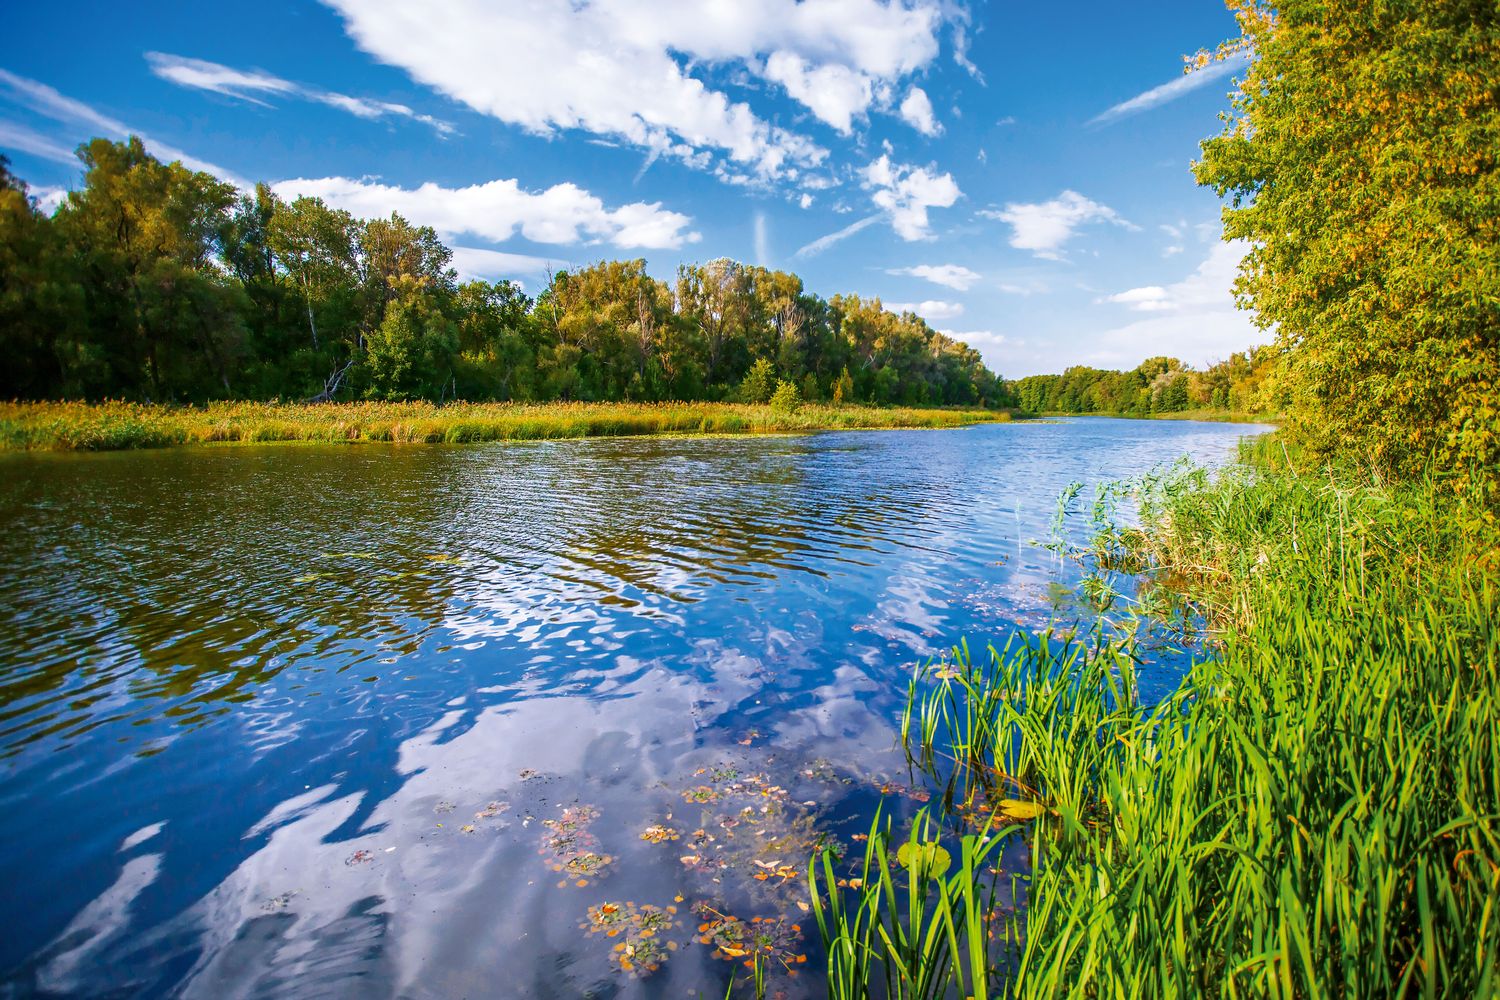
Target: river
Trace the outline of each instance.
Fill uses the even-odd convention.
[[[972,646],[1090,616],[1072,590],[1080,569],[1042,546],[1063,488],[1139,474],[1182,457],[1218,464],[1257,426],[1076,418],[942,431],[847,432],[795,437],[660,438],[459,446],[250,446],[86,455],[0,456],[0,995],[395,997],[721,996],[737,958],[721,947],[754,916],[775,942],[772,991],[817,996],[818,947],[801,871],[820,835],[852,845],[883,795],[900,816],[922,802],[893,744],[910,669],[965,637]],[[1162,654],[1142,676],[1147,693],[1168,691],[1187,658]]]

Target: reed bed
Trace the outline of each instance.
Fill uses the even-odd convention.
[[[0,450],[111,450],[225,443],[328,442],[449,443],[672,434],[795,433],[843,429],[946,428],[1011,419],[1008,411],[976,409],[933,409],[803,405],[792,409],[717,403],[545,403],[351,403],[309,404],[227,402],[198,407],[112,402],[97,404],[63,402],[55,403],[0,403]]]
[[[1393,486],[1352,474],[1309,476],[1259,465],[1211,475],[1192,471],[1150,481],[1142,496],[1145,532],[1115,532],[1102,556],[1125,545],[1173,578],[1219,630],[1219,646],[1160,704],[1141,703],[1129,645],[1025,638],[975,659],[963,648],[913,678],[903,729],[914,761],[939,783],[941,808],[967,852],[998,856],[994,841],[1022,838],[1021,906],[988,918],[937,957],[944,989],[919,995],[1003,995],[1022,997],[1246,997],[1491,996],[1500,985],[1500,533],[1484,503],[1430,483]],[[905,953],[833,922],[824,932],[842,996],[881,995],[887,970],[907,967]],[[941,911],[990,905],[994,874],[980,868],[978,877],[927,884]],[[866,880],[842,906],[868,909],[867,923],[903,918]],[[853,985],[845,971],[854,952],[863,955],[864,981]],[[809,876],[816,891],[831,892],[815,865]]]

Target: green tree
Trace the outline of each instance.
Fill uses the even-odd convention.
[[[1283,382],[1291,432],[1319,456],[1351,450],[1396,471],[1415,471],[1431,460],[1459,473],[1500,468],[1500,253],[1500,190],[1495,171],[1500,149],[1500,9],[1493,0],[1393,0],[1379,4],[1339,0],[1282,0],[1273,6],[1253,0],[1230,0],[1243,34],[1218,54],[1245,49],[1251,56],[1223,134],[1204,143],[1196,177],[1225,197],[1224,236],[1251,241],[1237,289],[1263,328],[1275,328],[1286,366]]]
[[[742,403],[763,404],[770,400],[776,387],[776,376],[774,366],[765,358],[757,358],[741,383],[739,390],[739,396]]]
[[[385,318],[369,335],[366,361],[369,383],[365,395],[383,399],[442,398],[453,375],[453,360],[458,348],[458,329],[442,310],[440,297],[434,293],[426,279],[413,275],[401,275],[390,282],[392,297],[387,305]]]
[[[226,282],[219,267],[220,240],[236,197],[234,187],[207,174],[189,170],[179,162],[164,164],[148,154],[138,137],[121,143],[96,138],[78,149],[85,171],[83,188],[70,193],[55,217],[72,264],[89,289],[87,318],[105,370],[100,381],[88,387],[90,394],[146,395],[158,400],[233,394],[229,375],[234,370],[242,333],[239,287]]]
[[[778,380],[774,391],[771,395],[769,401],[770,407],[774,410],[785,412],[794,411],[800,407],[802,400],[796,384],[787,380]]]

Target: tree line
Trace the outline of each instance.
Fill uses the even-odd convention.
[[[1032,413],[1091,413],[1130,416],[1203,411],[1269,415],[1280,412],[1283,402],[1276,373],[1283,354],[1278,348],[1268,346],[1235,353],[1199,372],[1174,357],[1150,357],[1135,368],[1123,372],[1075,365],[1062,373],[1030,376],[1007,383],[1015,406]]]
[[[642,260],[608,261],[556,272],[533,298],[514,281],[458,281],[451,251],[432,230],[400,217],[363,220],[314,198],[281,199],[264,183],[245,193],[218,178],[149,156],[137,137],[120,143],[97,138],[79,147],[83,182],[48,216],[0,157],[0,348],[9,363],[0,371],[0,398],[143,399],[195,403],[211,399],[731,400],[766,403],[770,398],[908,405],[1005,404],[1007,385],[985,366],[976,350],[933,329],[913,313],[892,314],[876,299],[810,294],[796,275],[722,259],[680,266],[672,284],[651,277]]]

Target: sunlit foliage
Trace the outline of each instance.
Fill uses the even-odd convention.
[[[1243,33],[1228,48],[1249,50],[1250,62],[1221,135],[1205,142],[1196,177],[1226,198],[1225,236],[1251,241],[1238,290],[1263,327],[1275,330],[1285,353],[1289,430],[1318,457],[1347,449],[1392,471],[1411,472],[1431,462],[1462,480],[1493,473],[1500,460],[1500,256],[1500,187],[1495,173],[1500,141],[1500,8],[1491,0],[1400,0],[1377,4],[1340,0],[1231,1]]]

